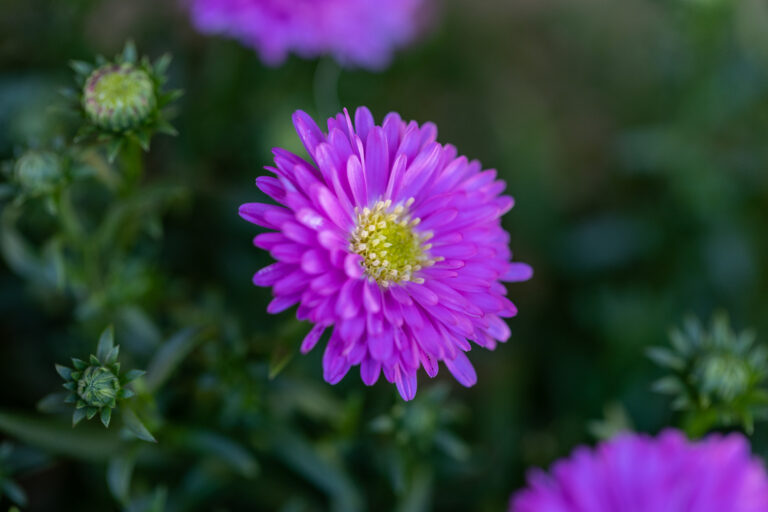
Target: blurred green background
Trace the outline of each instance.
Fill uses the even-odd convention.
[[[146,159],[145,181],[180,186],[187,192],[163,219],[163,238],[139,241],[137,252],[150,264],[139,291],[111,316],[128,367],[145,367],[151,354],[185,317],[218,325],[217,335],[193,347],[156,396],[158,446],[123,443],[95,423],[68,432],[33,412],[37,401],[61,385],[52,365],[92,351],[103,323],[77,321],[72,297],[43,294],[0,262],[0,409],[52,437],[48,446],[11,436],[16,481],[29,495],[28,511],[120,511],[114,495],[125,460],[136,461],[125,510],[147,510],[155,496],[164,495],[165,510],[256,511],[501,511],[530,466],[545,466],[580,443],[595,442],[594,420],[621,423],[624,414],[638,430],[654,432],[677,421],[666,399],[649,388],[661,374],[644,355],[648,345],[665,345],[668,330],[690,312],[706,319],[718,308],[729,312],[736,328],[753,327],[763,341],[768,333],[768,4],[761,0],[491,0],[442,2],[432,28],[381,73],[338,69],[334,62],[291,59],[279,68],[264,67],[255,53],[233,41],[199,36],[190,26],[180,1],[0,0],[0,158],[11,161],[29,147],[49,147],[63,131],[54,110],[57,89],[72,84],[67,61],[117,53],[129,37],[152,58],[171,51],[170,84],[185,90],[175,121],[179,137],[157,136]],[[389,110],[439,127],[439,140],[499,171],[517,205],[504,219],[516,258],[535,267],[534,279],[509,288],[520,315],[510,321],[513,337],[494,352],[472,350],[480,382],[465,390],[444,371],[432,382],[421,372],[416,402],[404,404],[386,381],[365,389],[354,370],[334,388],[322,382],[321,350],[288,359],[309,327],[293,320],[293,311],[268,317],[269,291],[251,286],[251,273],[270,262],[268,255],[250,246],[255,229],[236,216],[239,203],[267,200],[253,184],[275,145],[303,153],[289,118],[300,107],[318,119],[365,104],[379,121]],[[756,452],[768,456],[768,435],[758,427],[753,440]],[[286,359],[288,365],[272,379],[268,373]]]

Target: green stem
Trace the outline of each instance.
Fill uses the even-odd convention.
[[[122,149],[120,153],[119,164],[123,174],[123,196],[130,196],[136,191],[143,177],[143,166],[142,151],[140,145],[135,141],[129,138],[126,138]]]

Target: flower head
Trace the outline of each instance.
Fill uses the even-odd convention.
[[[690,442],[678,431],[666,431],[656,438],[635,434],[622,434],[610,441],[601,444],[595,449],[579,448],[567,459],[556,463],[549,474],[539,471],[532,472],[529,478],[529,487],[515,495],[510,502],[510,512],[752,512],[768,511],[768,476],[762,463],[751,456],[747,440],[737,433],[725,437],[713,436],[699,442]]]
[[[503,318],[517,314],[500,281],[526,281],[533,273],[528,265],[510,262],[509,235],[501,226],[500,217],[513,206],[512,197],[501,195],[505,185],[492,170],[483,171],[479,162],[457,155],[456,147],[436,143],[437,130],[433,124],[405,123],[396,112],[388,115],[378,127],[367,108],[358,108],[353,122],[346,111],[328,120],[328,134],[323,133],[308,115],[300,111],[294,115],[295,128],[311,157],[311,163],[278,147],[274,151],[276,167],[267,167],[276,177],[258,177],[256,186],[282,206],[254,203],[242,204],[239,214],[248,221],[275,231],[255,236],[255,245],[268,251],[278,262],[255,273],[254,284],[272,287],[275,298],[266,309],[275,314],[298,303],[297,317],[315,324],[301,345],[302,353],[313,349],[327,327],[333,329],[323,358],[324,378],[334,385],[354,366],[359,364],[362,379],[368,386],[376,382],[382,371],[389,382],[394,382],[403,398],[410,401],[416,393],[418,368],[423,367],[430,377],[436,376],[440,360],[463,385],[472,386],[477,376],[466,355],[471,341],[490,350],[511,334]]]
[[[243,44],[255,48],[266,63],[279,65],[291,51],[304,58],[310,58],[328,54],[343,64],[376,69],[383,67],[390,61],[393,50],[406,44],[415,36],[421,22],[421,16],[426,0],[390,0],[383,2],[376,0],[192,0],[191,9],[194,24],[201,32],[226,35],[240,40]]]

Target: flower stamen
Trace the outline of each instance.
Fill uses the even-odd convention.
[[[423,278],[413,275],[418,271],[433,264],[436,260],[428,254],[432,244],[424,244],[433,236],[431,232],[421,233],[414,229],[420,222],[420,218],[411,218],[407,208],[415,202],[412,197],[403,205],[399,205],[390,210],[392,204],[391,200],[379,201],[371,208],[355,208],[356,226],[350,235],[350,250],[363,257],[362,266],[366,275],[386,289],[390,284],[407,281],[423,283]]]

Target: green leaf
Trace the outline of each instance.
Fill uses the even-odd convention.
[[[341,512],[355,512],[363,509],[363,501],[351,479],[344,470],[340,462],[334,459],[328,454],[322,454],[316,450],[304,439],[295,433],[288,431],[284,428],[274,433],[271,444],[277,457],[288,466],[328,494],[332,501],[332,509]]]
[[[220,459],[243,477],[248,478],[255,476],[258,470],[258,464],[255,458],[248,449],[233,441],[228,438],[212,432],[202,430],[177,431],[176,440],[202,454],[211,456]]]
[[[79,371],[83,370],[88,367],[88,364],[80,359],[76,358],[72,358],[73,366],[74,364],[75,369]]]
[[[138,369],[134,369],[127,372],[122,378],[123,382],[128,383],[146,374],[146,371]]]
[[[69,64],[72,69],[78,74],[84,77],[88,76],[94,70],[93,66],[89,63],[83,61],[75,60],[71,60]]]
[[[34,282],[40,281],[40,276],[44,274],[44,267],[32,248],[26,240],[11,226],[6,221],[0,230],[0,250],[6,262],[11,269],[18,274]]]
[[[113,137],[109,142],[107,149],[107,159],[110,164],[114,163],[114,162],[122,147],[124,139],[121,137]]]
[[[178,332],[166,342],[162,345],[148,365],[145,381],[148,392],[152,393],[160,388],[167,380],[173,372],[183,360],[193,349],[200,340],[200,330],[195,328],[185,328]]]
[[[68,412],[71,408],[67,406],[66,400],[72,393],[66,392],[60,392],[52,393],[46,396],[37,403],[37,410],[44,413],[55,413]]]
[[[164,120],[160,120],[157,125],[156,128],[157,131],[171,136],[177,136],[178,132],[175,127],[174,127],[168,122]]]
[[[112,408],[110,407],[103,407],[101,410],[100,415],[100,419],[105,428],[108,428],[111,420]]]
[[[169,53],[165,53],[155,61],[153,68],[154,68],[154,73],[160,77],[164,76],[172,60],[172,55]]]
[[[115,345],[110,351],[107,355],[106,359],[104,362],[108,365],[113,365],[117,366],[115,373],[119,373],[119,363],[116,362],[119,356],[120,345]]]
[[[162,94],[158,98],[158,106],[162,108],[164,106],[175,101],[184,95],[184,91],[179,89],[168,91]]]
[[[156,443],[157,441],[155,438],[141,421],[132,409],[128,408],[121,409],[121,413],[123,421],[128,430],[137,438],[149,442]]]
[[[110,325],[101,333],[97,348],[97,357],[101,362],[106,363],[109,355],[114,347],[114,327]]]
[[[87,408],[83,407],[76,409],[73,414],[72,421],[72,426],[74,427],[81,421],[85,418],[87,412]]]
[[[129,497],[130,485],[133,472],[135,465],[135,457],[132,455],[128,456],[115,456],[108,461],[106,477],[109,490],[115,499],[121,504],[126,505]]]
[[[275,378],[288,364],[292,360],[296,353],[295,345],[290,347],[285,342],[279,342],[272,351],[269,364],[268,377],[271,380]]]
[[[132,138],[137,142],[142,149],[147,153],[150,149],[150,134],[145,130],[139,130],[132,134]]]
[[[125,44],[122,54],[122,59],[124,62],[135,63],[137,59],[137,52],[135,44],[132,40],[128,40]]]
[[[55,364],[55,368],[57,372],[64,380],[68,381],[72,378],[71,377],[72,370],[68,367],[59,364]]]
[[[413,475],[409,478],[408,489],[404,496],[400,500],[395,512],[426,512],[432,509],[431,502],[433,479],[432,471],[429,465],[425,464],[421,464],[413,471]]]
[[[123,388],[118,392],[118,396],[123,399],[127,399],[131,398],[136,395],[135,394],[131,389],[127,388]]]
[[[677,356],[668,349],[660,347],[651,347],[646,352],[647,356],[657,364],[660,366],[669,368],[680,371],[684,369],[685,365],[684,360]]]
[[[653,391],[664,394],[676,394],[684,391],[684,387],[682,383],[677,377],[672,376],[668,376],[660,379],[653,383],[652,387]]]
[[[0,489],[2,492],[0,495],[4,494],[14,503],[19,506],[26,507],[28,500],[25,491],[20,486],[10,479],[2,479],[0,485]]]

